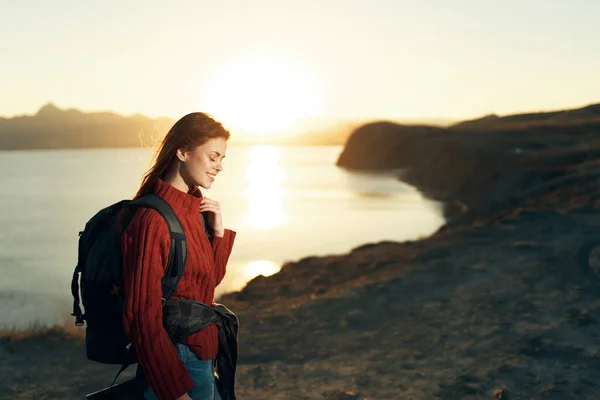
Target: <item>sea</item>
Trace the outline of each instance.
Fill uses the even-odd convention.
[[[220,201],[225,226],[238,233],[223,282],[217,288],[216,295],[241,289],[250,280],[259,275],[269,276],[277,272],[283,264],[309,256],[340,254],[364,244],[388,240],[395,241],[412,240],[430,235],[445,223],[440,204],[427,199],[416,189],[398,180],[399,171],[372,173],[349,172],[335,165],[343,146],[229,146],[223,172],[217,178],[210,190],[203,190],[204,196]],[[113,203],[134,195],[154,153],[152,148],[0,151],[0,328],[24,329],[32,326],[70,323],[72,300],[70,284],[77,257],[78,233],[96,212]]]

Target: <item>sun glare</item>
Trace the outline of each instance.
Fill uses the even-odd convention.
[[[230,128],[238,128],[257,135],[264,135],[280,133],[291,126],[296,119],[317,115],[323,107],[323,95],[315,79],[306,72],[279,59],[268,57],[256,57],[240,60],[223,69],[220,74],[210,81],[205,96],[206,110]]]
[[[268,276],[272,275],[278,272],[281,268],[280,266],[272,262],[265,260],[256,260],[249,263],[246,267],[246,273],[248,277],[253,278],[259,275]]]

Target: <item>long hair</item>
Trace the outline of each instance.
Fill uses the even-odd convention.
[[[191,149],[201,145],[211,139],[218,138],[223,138],[228,141],[231,133],[220,123],[207,114],[199,112],[195,112],[186,115],[176,122],[169,131],[162,141],[153,158],[150,167],[145,174],[134,200],[139,198],[146,194],[151,192],[159,179],[163,179],[169,167],[175,158],[177,150],[181,148],[186,148]]]

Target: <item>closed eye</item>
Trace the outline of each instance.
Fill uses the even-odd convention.
[[[221,155],[219,152],[215,151],[212,151],[209,153],[216,154],[217,157],[221,157],[221,159],[222,161],[225,157],[225,155]],[[217,161],[215,158],[214,160],[211,156],[211,160],[213,161]]]

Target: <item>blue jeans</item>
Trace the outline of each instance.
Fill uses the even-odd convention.
[[[183,344],[177,344],[176,349],[179,357],[185,365],[194,383],[194,387],[188,394],[192,400],[222,400],[217,390],[214,375],[214,367],[213,360],[201,360],[196,355],[189,347]],[[144,393],[144,398],[148,400],[158,400],[151,388],[149,386]]]

